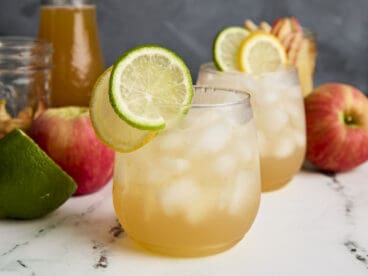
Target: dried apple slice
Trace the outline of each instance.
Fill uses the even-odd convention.
[[[284,19],[282,22],[281,26],[279,30],[276,35],[280,40],[283,45],[288,34],[292,33],[292,28],[289,20],[288,19]]]
[[[303,30],[302,26],[299,21],[296,17],[291,17],[289,18],[290,22],[291,26],[292,26],[292,30],[295,32],[303,32]]]
[[[283,23],[284,18],[279,18],[277,19],[276,19],[272,25],[271,29],[271,33],[275,35],[277,35]]]
[[[299,32],[300,33],[297,33],[293,34],[293,37],[290,43],[290,45],[287,49],[287,56],[290,64],[295,64],[296,62],[297,55],[301,45],[303,38],[303,34]]]
[[[313,89],[313,70],[312,66],[314,61],[312,61],[310,54],[310,47],[311,47],[309,39],[305,38],[303,38],[296,58],[296,66],[298,70],[298,74],[301,86],[303,93],[304,96],[307,96]]]

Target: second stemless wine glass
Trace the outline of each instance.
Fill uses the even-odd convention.
[[[231,89],[246,90],[251,94],[251,99],[257,131],[260,153],[262,191],[268,191],[278,189],[287,183],[300,169],[304,159],[306,145],[305,124],[303,97],[300,86],[297,72],[295,68],[291,67],[284,68],[274,72],[270,72],[258,75],[249,75],[239,72],[221,72],[217,70],[213,64],[203,64],[200,68],[197,84]]]
[[[187,113],[173,121],[150,142],[143,147],[131,153],[117,153],[115,162],[113,194],[115,211],[128,236],[145,247],[154,251],[170,255],[187,256],[208,255],[226,250],[241,240],[255,219],[259,204],[261,190],[260,186],[259,155],[257,147],[256,133],[248,94],[231,90],[217,89],[206,87],[195,87],[193,104],[187,106]],[[169,104],[165,108],[173,108]]]

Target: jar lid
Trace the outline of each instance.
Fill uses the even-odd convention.
[[[5,70],[40,70],[46,69],[50,67],[52,62],[52,47],[51,43],[46,40],[28,37],[0,37],[0,72],[3,72]]]
[[[77,6],[90,5],[94,5],[96,1],[92,0],[41,0],[41,5],[44,6]]]

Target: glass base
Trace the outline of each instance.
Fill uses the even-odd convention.
[[[262,192],[269,192],[281,189],[283,187],[293,178],[291,177],[290,177],[270,183],[262,183]]]
[[[180,247],[172,247],[162,246],[158,245],[135,240],[136,239],[129,237],[137,244],[153,253],[175,257],[198,257],[211,255],[215,254],[220,253],[229,249],[238,243],[243,237],[231,241],[227,243],[218,244],[214,246],[203,247],[199,247],[195,248],[191,247],[184,248]]]

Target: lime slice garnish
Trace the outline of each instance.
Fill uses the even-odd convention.
[[[238,71],[238,53],[240,46],[245,38],[249,35],[249,31],[241,27],[236,26],[232,26],[224,29],[217,34],[214,40],[213,45],[213,61],[217,68],[221,71]]]
[[[167,120],[178,114],[185,113],[192,98],[193,94],[193,88],[192,81],[189,69],[180,57],[170,50],[156,45],[146,45],[134,48],[127,52],[116,61],[113,67],[110,79],[110,101],[116,113],[124,120],[133,127],[144,130],[158,130],[164,128]]]
[[[74,180],[68,175],[29,137],[21,130],[15,129],[0,140],[0,218],[32,219],[43,216],[54,210],[63,204],[75,191],[77,186]]]
[[[128,152],[133,151],[141,147],[150,141],[156,135],[156,131],[140,130],[129,125],[116,114],[111,105],[109,99],[109,81],[112,69],[112,67],[110,67],[102,74],[96,82],[92,94],[90,108],[90,114],[92,123],[96,133],[100,140],[110,147],[117,151],[124,152]]]

